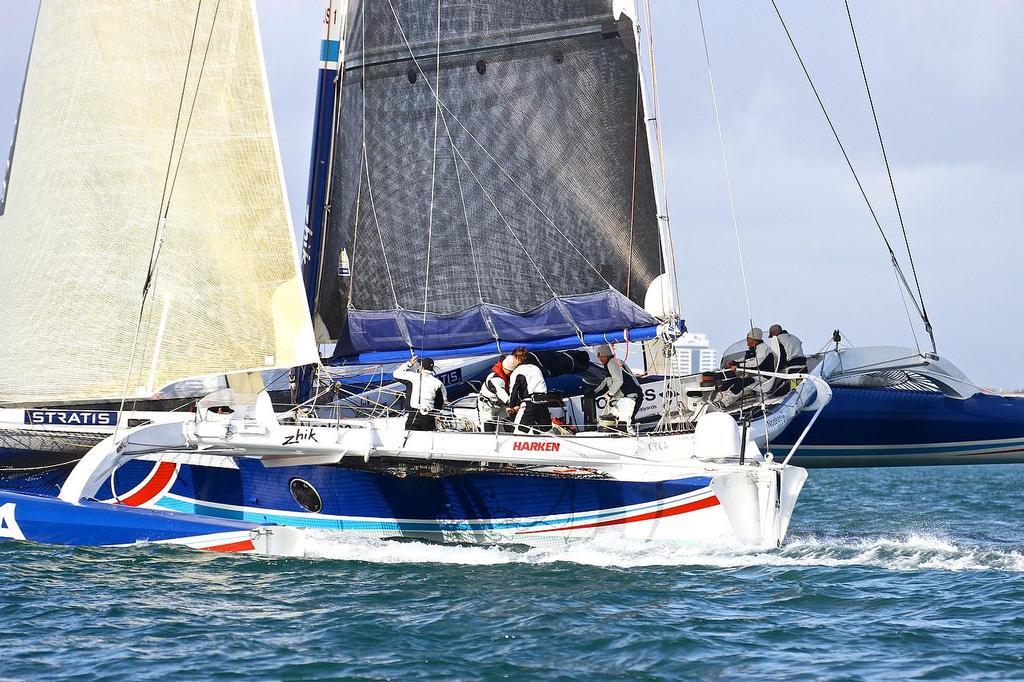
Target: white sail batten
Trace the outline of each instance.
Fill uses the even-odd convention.
[[[26,82],[5,213],[0,219],[0,281],[4,281],[6,314],[0,332],[0,403],[121,398],[127,377],[128,396],[153,394],[160,387],[188,377],[300,365],[318,360],[298,269],[253,7],[250,0],[42,1]],[[143,306],[143,288],[166,203],[154,281]]]

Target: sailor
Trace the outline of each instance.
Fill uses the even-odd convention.
[[[547,431],[551,425],[551,417],[547,406],[548,396],[548,389],[541,369],[526,349],[521,347],[516,349],[512,355],[517,365],[510,377],[510,388],[509,413],[515,416],[516,433],[526,433],[534,431]]]
[[[510,376],[519,363],[511,353],[498,360],[482,383],[478,396],[478,413],[484,432],[505,431],[504,427],[498,426],[507,422],[508,410],[510,398],[509,385]]]
[[[595,388],[595,395],[607,394],[610,409],[614,405],[614,413],[616,417],[616,421],[628,430],[633,423],[643,401],[642,391],[639,382],[630,368],[617,358],[609,345],[603,344],[597,347],[596,352],[599,362],[604,366],[607,377]]]
[[[756,376],[749,373],[754,371],[769,372],[775,372],[780,359],[774,356],[770,351],[768,344],[764,343],[763,332],[759,327],[753,327],[746,337],[747,350],[744,356],[740,361],[730,360],[726,362],[726,369],[745,369],[747,373],[742,374],[733,379],[722,397],[723,406],[731,405],[746,396],[757,393],[759,389],[763,390],[768,381],[759,382]],[[774,384],[774,378],[769,381]]]
[[[769,337],[777,339],[784,356],[781,360],[781,366],[785,372],[805,371],[807,363],[800,339],[786,330],[779,324],[773,324],[769,329]]]
[[[444,384],[434,375],[434,362],[432,358],[419,359],[414,355],[409,361],[395,370],[393,374],[394,378],[407,386],[407,402],[406,406],[408,413],[405,428],[411,431],[432,431],[436,429],[436,411],[441,409],[447,401],[447,394]],[[412,369],[419,363],[419,371]]]

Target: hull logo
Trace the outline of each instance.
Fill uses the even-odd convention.
[[[295,434],[286,437],[282,444],[285,445],[290,445],[299,443],[304,441],[313,442],[318,442],[313,427],[305,430],[297,430]]]
[[[24,417],[24,423],[34,425],[96,426],[114,426],[117,422],[117,411],[33,410],[25,410]]]
[[[8,538],[20,540],[26,540],[16,521],[15,516],[16,503],[7,503],[0,506],[0,538]]]
[[[462,382],[463,377],[461,368],[454,368],[454,369],[439,373],[435,376],[447,387],[453,386]]]
[[[556,442],[541,442],[517,441],[513,443],[513,451],[548,452],[558,452],[560,449],[560,443]]]

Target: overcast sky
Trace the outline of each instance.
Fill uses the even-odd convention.
[[[939,350],[982,386],[1024,387],[1024,369],[1018,363],[1024,331],[1021,302],[1024,204],[1024,40],[1024,3],[1013,0],[850,0],[927,307],[934,323]],[[704,9],[756,325],[779,321],[803,338],[806,350],[818,349],[838,326],[855,345],[913,345],[914,341],[885,249],[767,0],[713,0]],[[690,0],[652,0],[671,215],[675,231],[685,317],[691,331],[706,332],[719,350],[744,335],[747,318],[696,10]],[[907,263],[842,0],[779,0],[779,5],[885,227]],[[319,42],[321,0],[256,0],[293,215],[300,226],[304,211]],[[37,4],[29,0],[0,0],[0,148],[10,139]]]

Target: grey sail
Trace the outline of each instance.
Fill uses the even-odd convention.
[[[642,309],[647,289],[664,268],[632,20],[614,14],[611,0],[560,3],[486,2],[370,0],[349,6],[324,251],[315,311],[338,344],[338,355],[371,351],[469,347],[491,341],[517,343],[654,325],[656,321]]]

